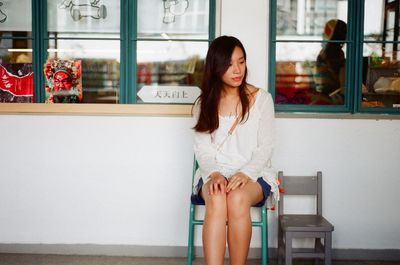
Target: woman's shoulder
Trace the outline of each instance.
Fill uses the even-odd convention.
[[[273,98],[272,97],[271,94],[267,91],[261,88],[256,87],[252,85],[248,85],[249,92],[256,98],[256,102],[259,101],[264,102],[269,100]]]
[[[258,91],[260,89],[251,84],[247,84],[247,88],[246,86],[248,93],[251,95],[255,95]]]

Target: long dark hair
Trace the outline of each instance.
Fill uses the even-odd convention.
[[[338,76],[340,68],[344,67],[345,63],[345,58],[342,49],[344,42],[328,42],[322,50],[319,56],[321,56],[321,59],[325,60],[328,64],[334,71]],[[345,22],[341,20],[337,19],[332,19],[327,22],[325,26],[324,33],[324,38],[327,38],[328,40],[341,41],[345,41],[347,34],[347,26]],[[329,34],[325,32],[331,33]]]
[[[220,36],[213,41],[209,47],[206,58],[205,65],[205,69],[203,75],[200,95],[196,101],[196,103],[200,103],[200,113],[197,123],[193,129],[198,132],[204,132],[213,133],[219,126],[219,117],[218,112],[221,95],[221,90],[223,86],[222,77],[228,69],[230,65],[232,55],[235,47],[239,47],[243,52],[245,62],[246,60],[246,53],[243,45],[237,38],[230,36]],[[246,80],[247,76],[247,65],[246,67],[242,83],[239,87],[239,95],[242,108],[241,121],[244,121],[249,111],[250,105],[248,95],[246,90],[247,84]]]

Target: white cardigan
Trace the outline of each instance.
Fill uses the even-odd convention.
[[[270,185],[275,201],[279,200],[279,195],[277,175],[271,166],[271,158],[273,150],[274,138],[274,104],[271,95],[260,88],[256,95],[255,101],[250,110],[248,120],[243,123],[239,123],[233,133],[227,139],[218,151],[217,148],[227,135],[233,123],[235,122],[236,116],[219,117],[219,128],[212,133],[205,133],[195,132],[194,143],[194,153],[200,168],[195,173],[193,192],[197,193],[196,186],[201,177],[205,184],[212,172],[218,171],[227,178],[239,171],[244,173],[254,181],[260,176]],[[194,122],[198,119],[200,109],[199,103],[194,106],[193,111]]]

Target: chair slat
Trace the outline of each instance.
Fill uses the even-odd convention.
[[[301,176],[296,177],[294,176],[285,176],[284,179],[283,186],[285,195],[317,195],[318,193],[318,185],[317,176],[313,176],[309,177]]]

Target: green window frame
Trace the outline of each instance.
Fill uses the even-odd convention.
[[[119,38],[84,38],[64,37],[65,40],[116,40],[120,41],[120,77],[119,100],[118,104],[140,104],[137,101],[137,85],[136,81],[137,75],[137,58],[136,54],[138,41],[144,40],[138,36],[137,30],[138,14],[138,0],[120,0],[120,34]],[[43,67],[47,60],[47,51],[50,40],[55,38],[49,36],[47,28],[47,0],[31,0],[32,10],[32,37],[28,37],[32,42],[32,60],[34,75],[34,103],[45,103],[45,77],[43,73]],[[216,16],[216,0],[203,0],[209,2],[208,27],[208,39],[172,39],[168,40],[162,39],[156,39],[160,42],[167,41],[184,41],[203,42],[208,44],[215,38]],[[19,37],[11,37],[11,39],[16,39]],[[167,103],[173,105],[179,103]]]
[[[387,43],[396,44],[400,43],[398,40],[386,41],[370,41],[364,39],[364,15],[365,5],[364,1],[354,1],[348,0],[347,9],[347,22],[346,57],[346,76],[345,87],[350,88],[346,90],[344,96],[345,100],[343,105],[320,105],[286,104],[275,104],[275,108],[277,112],[284,112],[323,113],[358,113],[381,114],[400,114],[400,107],[383,107],[375,108],[362,106],[362,96],[363,54],[363,47],[364,43]],[[270,12],[269,17],[269,47],[268,80],[269,90],[275,100],[276,88],[276,52],[277,44],[285,42],[299,43],[302,42],[313,42],[293,39],[277,39],[276,35],[277,15],[277,4],[278,0],[271,0],[269,7]],[[322,43],[327,41],[316,41]]]

